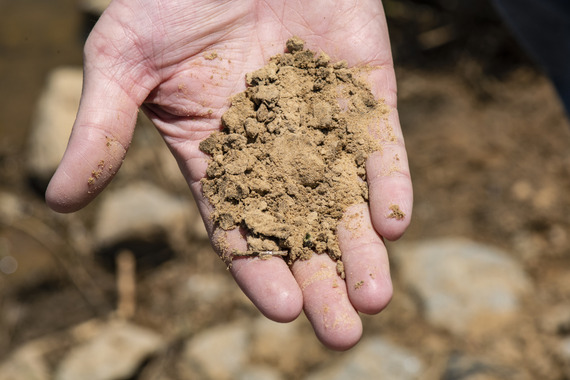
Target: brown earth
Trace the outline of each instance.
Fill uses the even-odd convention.
[[[387,106],[375,99],[366,83],[361,78],[364,68],[348,68],[345,61],[333,63],[324,52],[317,56],[313,51],[303,50],[303,41],[295,37],[287,41],[288,52],[271,58],[266,66],[246,76],[249,88],[233,97],[231,107],[222,117],[223,131],[215,133],[201,143],[199,148],[212,156],[207,172],[207,178],[202,180],[203,192],[215,208],[211,218],[221,229],[228,230],[244,227],[247,233],[248,253],[224,252],[224,260],[229,264],[233,255],[282,255],[289,264],[298,259],[309,259],[314,252],[318,254],[326,253],[335,261],[342,261],[335,231],[345,210],[350,206],[368,201],[368,191],[366,180],[365,161],[370,153],[381,148],[370,133],[380,139],[391,134],[379,128],[391,128],[386,125]]]

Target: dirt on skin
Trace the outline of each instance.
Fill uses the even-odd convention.
[[[201,150],[211,155],[206,178],[202,180],[203,193],[214,207],[213,221],[225,231],[241,227],[247,231],[248,254],[259,255],[280,254],[290,264],[299,259],[308,259],[315,253],[326,253],[341,265],[341,254],[336,235],[337,226],[347,207],[368,201],[365,162],[370,153],[380,149],[373,137],[382,136],[379,125],[387,125],[386,119],[389,109],[383,102],[375,99],[364,79],[367,68],[348,68],[345,61],[333,63],[327,54],[304,50],[303,40],[293,37],[286,43],[288,53],[273,56],[265,67],[246,75],[248,90],[233,96],[230,109],[222,116],[223,130],[213,134],[199,145]],[[232,257],[230,253],[226,253],[224,259],[229,263]]]

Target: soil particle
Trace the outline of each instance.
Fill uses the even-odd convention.
[[[234,96],[229,109],[222,117],[222,131],[214,133],[200,144],[200,149],[212,156],[206,178],[202,180],[203,193],[215,208],[211,218],[222,229],[229,230],[241,227],[247,231],[248,251],[283,251],[288,253],[284,258],[290,264],[299,259],[308,259],[314,254],[326,253],[336,261],[339,275],[345,276],[335,231],[340,220],[348,206],[368,201],[368,189],[366,183],[365,162],[371,152],[379,150],[379,146],[370,136],[369,131],[381,125],[389,111],[384,102],[375,100],[367,83],[359,79],[366,70],[355,68],[348,68],[346,62],[331,63],[328,55],[321,53],[318,57],[311,50],[303,50],[304,42],[294,36],[286,43],[287,53],[272,57],[266,66],[246,75],[247,90]]]
[[[345,274],[344,263],[340,260],[338,260],[336,266],[336,270],[338,275],[343,279],[345,279]]]
[[[217,58],[218,56],[217,52],[215,51],[211,51],[213,52],[206,53],[204,54],[204,58],[207,60],[213,60]]]
[[[391,212],[388,216],[388,218],[399,220],[400,220],[404,219],[405,215],[406,214],[402,211],[401,210],[398,205],[394,204],[389,207],[389,208],[391,211]]]
[[[357,282],[354,285],[354,289],[357,290],[361,288],[364,284],[364,281],[362,280]]]
[[[104,160],[100,160],[98,164],[97,169],[92,171],[90,176],[87,181],[88,186],[91,186],[95,184],[96,180],[100,178],[103,172],[103,170],[105,166],[105,162]]]
[[[302,51],[304,47],[304,41],[298,37],[294,36],[288,40],[286,44],[286,47],[289,52],[292,53],[299,51]]]

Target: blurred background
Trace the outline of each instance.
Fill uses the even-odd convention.
[[[142,116],[124,166],[107,190],[87,208],[71,215],[59,215],[46,208],[42,195],[65,146],[76,111],[81,87],[82,44],[106,2],[71,0],[0,0],[0,263],[0,380],[25,379],[420,379],[570,379],[570,171],[570,126],[552,86],[523,52],[488,1],[430,0],[384,0],[392,42],[399,89],[399,111],[408,151],[415,192],[414,218],[403,240],[389,244],[395,295],[387,310],[376,316],[364,316],[364,338],[355,348],[342,354],[325,349],[315,338],[304,316],[286,326],[268,321],[247,301],[211,248],[188,189],[174,161],[155,130]]]

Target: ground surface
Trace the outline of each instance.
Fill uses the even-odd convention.
[[[443,236],[462,236],[504,248],[521,263],[534,281],[535,293],[527,300],[519,323],[489,339],[461,340],[427,326],[400,288],[397,275],[393,302],[382,316],[365,318],[365,334],[380,332],[418,351],[437,368],[438,353],[459,350],[478,354],[488,352],[515,366],[523,366],[534,378],[559,379],[565,365],[553,354],[548,338],[535,328],[543,312],[568,302],[570,295],[570,125],[549,83],[527,62],[493,16],[469,13],[469,8],[457,13],[426,4],[387,1],[399,82],[399,111],[408,149],[415,193],[414,219],[403,240],[414,241]],[[32,0],[0,3],[0,50],[0,96],[3,100],[0,115],[0,189],[25,204],[26,221],[14,224],[5,216],[0,227],[0,244],[29,256],[22,258],[17,276],[0,275],[0,359],[27,341],[95,317],[104,317],[115,308],[114,272],[88,252],[89,230],[97,203],[74,216],[58,217],[47,210],[40,195],[27,179],[25,168],[25,142],[33,108],[47,72],[56,65],[81,63],[81,19],[72,0],[56,5]],[[187,336],[217,323],[258,314],[241,300],[226,299],[210,306],[192,305],[176,298],[169,287],[191,274],[228,274],[203,237],[194,235],[185,251],[175,252],[159,263],[150,260],[140,268],[138,282],[140,297],[135,321],[166,333]],[[150,129],[140,129],[128,159],[142,158],[136,149],[158,139]],[[138,165],[145,168],[144,179],[164,177],[150,159]],[[118,188],[140,173],[125,166],[125,173],[110,186]],[[307,359],[306,365],[296,369],[300,375],[316,362]],[[183,186],[173,187],[178,193],[190,196]],[[449,26],[438,33],[425,34],[442,26]],[[479,29],[476,37],[470,33],[474,23]],[[329,356],[333,353],[318,351],[315,357]],[[471,24],[462,21],[471,15]]]

